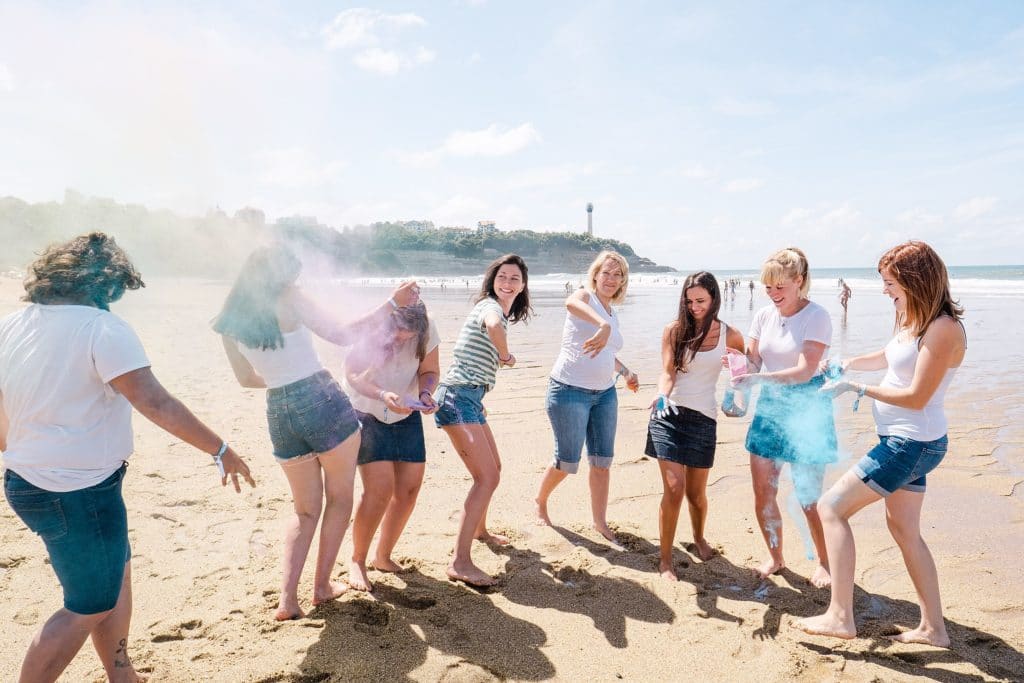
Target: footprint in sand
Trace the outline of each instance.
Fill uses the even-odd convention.
[[[12,618],[12,621],[17,624],[24,626],[33,626],[39,622],[39,612],[31,606],[18,611]]]
[[[365,600],[355,600],[347,604],[347,610],[353,613],[355,621],[353,626],[356,630],[376,636],[381,636],[390,622],[391,610],[379,602],[373,602]]]

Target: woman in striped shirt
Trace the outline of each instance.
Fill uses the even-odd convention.
[[[507,323],[528,320],[530,312],[527,265],[519,255],[509,254],[497,259],[488,267],[474,308],[466,319],[453,350],[452,364],[434,396],[439,407],[435,417],[436,424],[445,430],[473,478],[473,484],[464,503],[454,555],[446,573],[450,579],[477,586],[494,585],[495,579],[472,563],[471,548],[473,539],[505,545],[507,538],[487,532],[486,515],[491,497],[499,482],[501,465],[498,450],[482,404],[483,395],[495,386],[497,369],[502,365],[512,367],[517,361],[507,346]]]

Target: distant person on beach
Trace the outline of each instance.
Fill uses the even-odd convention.
[[[830,316],[824,307],[809,301],[810,279],[807,259],[801,250],[791,246],[774,254],[762,266],[761,280],[772,303],[758,311],[753,318],[749,334],[748,366],[753,374],[741,375],[732,381],[739,388],[762,384],[754,416],[746,437],[746,448],[749,452],[757,519],[769,552],[769,558],[755,570],[763,579],[784,569],[782,521],[777,499],[779,478],[784,464],[789,463],[796,496],[806,518],[819,563],[809,580],[817,587],[829,586],[829,564],[820,520],[815,505],[821,491],[826,465],[837,460],[837,447],[831,398],[817,392],[825,381],[818,368],[831,343],[832,329]]]
[[[109,311],[109,304],[145,284],[124,251],[106,234],[95,232],[47,247],[29,267],[25,283],[27,307],[0,319],[0,449],[3,453],[5,496],[18,518],[44,541],[51,566],[62,587],[64,607],[50,616],[30,644],[21,668],[21,681],[52,681],[58,678],[90,636],[109,681],[140,680],[129,657],[127,642],[132,611],[131,554],[122,485],[133,449],[132,408],[170,434],[211,455],[223,486],[229,478],[240,493],[239,477],[256,486],[244,461],[219,437],[158,382],[140,340],[126,322]]]
[[[721,360],[727,349],[744,354],[744,335],[717,319],[722,300],[716,278],[710,272],[702,271],[689,275],[684,281],[680,295],[677,318],[664,328],[661,347],[662,369],[658,382],[658,395],[652,403],[645,454],[657,458],[663,484],[663,494],[659,510],[660,572],[662,577],[672,581],[678,580],[673,563],[672,552],[680,509],[685,497],[688,504],[695,553],[703,562],[710,559],[717,553],[703,535],[708,512],[706,485],[716,452],[718,403],[715,396],[716,383],[722,368]]]
[[[337,345],[353,345],[369,323],[382,321],[395,310],[416,302],[418,289],[414,282],[405,282],[395,289],[391,297],[362,319],[344,324],[309,298],[297,283],[301,261],[283,245],[257,248],[246,261],[212,327],[220,335],[235,377],[244,388],[266,388],[267,419],[274,457],[281,466],[292,492],[294,514],[290,517],[285,535],[282,588],[274,618],[280,620],[303,618],[297,588],[318,521],[322,518],[312,601],[314,606],[339,597],[347,587],[330,579],[352,511],[354,476],[360,443],[359,422],[347,396],[323,366],[313,346],[313,334]]]
[[[753,280],[749,280],[749,286],[750,298],[752,299],[754,294],[755,286]]]
[[[852,294],[852,290],[844,280],[840,277],[840,286],[841,290],[839,296],[839,300],[844,312],[844,317],[848,307],[848,302]]]
[[[612,306],[625,301],[629,280],[629,267],[626,259],[616,252],[605,250],[598,255],[588,269],[585,288],[574,292],[565,300],[566,314],[559,353],[550,374],[546,397],[546,408],[555,438],[554,460],[544,473],[536,500],[537,522],[543,525],[551,525],[547,505],[551,493],[570,474],[577,473],[584,443],[587,449],[592,518],[595,530],[611,542],[617,542],[606,520],[612,459],[614,452],[618,405],[615,383],[619,375],[625,375],[627,386],[635,392],[639,386],[639,378],[616,357],[623,345],[618,318]]]
[[[944,411],[944,396],[966,354],[966,334],[962,323],[963,309],[952,297],[945,263],[928,244],[910,240],[887,251],[878,262],[884,293],[892,299],[895,311],[895,337],[881,350],[854,358],[842,364],[843,371],[887,371],[880,384],[871,386],[839,378],[821,389],[834,397],[853,390],[858,400],[866,396],[874,399],[873,411],[880,442],[834,484],[818,503],[830,559],[833,580],[830,605],[824,614],[798,621],[798,627],[810,633],[853,639],[857,633],[853,609],[853,598],[856,552],[849,518],[867,506],[884,499],[888,529],[899,547],[922,609],[918,627],[891,637],[895,640],[949,647],[950,641],[943,618],[936,566],[929,550],[921,536],[920,521],[926,486],[926,475],[941,463],[948,448],[947,421]]]
[[[380,572],[400,572],[404,569],[391,558],[392,552],[414,508],[424,475],[426,454],[421,413],[431,415],[437,408],[432,396],[439,379],[439,333],[422,302],[392,311],[381,330],[360,340],[347,356],[343,387],[350,397],[362,427],[358,461],[363,490],[353,521],[353,556],[348,582],[353,589],[371,591],[366,561],[373,536],[380,525],[380,536],[372,564]]]
[[[499,366],[514,367],[516,359],[509,349],[507,335],[508,324],[527,320],[531,314],[527,265],[519,255],[507,254],[493,261],[486,270],[474,307],[463,325],[452,353],[452,363],[434,396],[439,407],[435,415],[436,425],[444,429],[473,479],[460,519],[456,547],[446,575],[451,579],[477,586],[490,586],[496,581],[473,563],[471,553],[473,539],[505,546],[509,539],[487,531],[486,519],[489,503],[500,479],[501,461],[482,401],[485,394],[494,387]]]

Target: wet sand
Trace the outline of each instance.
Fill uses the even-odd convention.
[[[163,280],[113,307],[138,330],[159,378],[248,459],[260,487],[240,496],[221,488],[208,458],[135,416],[136,448],[124,487],[131,527],[135,607],[130,650],[138,669],[168,681],[531,680],[911,680],[1020,680],[1024,675],[1024,585],[1020,564],[1024,542],[1024,440],[1020,389],[1011,383],[1024,365],[1018,351],[994,377],[992,360],[1002,358],[1020,300],[968,301],[970,344],[967,361],[949,394],[950,454],[930,479],[922,527],[938,564],[952,648],[892,644],[882,636],[917,624],[918,610],[898,549],[886,531],[882,505],[872,506],[852,522],[858,545],[857,602],[860,637],[849,642],[809,636],[791,626],[794,619],[823,611],[829,592],[811,587],[805,578],[812,569],[792,514],[784,516],[788,571],[763,583],[748,570],[766,554],[754,516],[743,438],[749,418],[720,418],[718,456],[709,480],[708,538],[723,554],[704,564],[685,549],[690,527],[685,509],[680,518],[676,557],[680,583],[665,583],[657,573],[657,511],[662,489],[656,463],[642,456],[649,402],[657,369],[658,333],[675,309],[675,294],[664,290],[638,291],[621,311],[627,345],[621,357],[639,371],[644,386],[636,396],[620,388],[620,419],[608,517],[626,550],[614,549],[591,528],[585,472],[566,481],[551,498],[552,529],[533,525],[532,499],[553,447],[542,398],[563,321],[560,293],[536,293],[537,318],[511,329],[511,346],[520,364],[499,374],[499,386],[485,400],[505,469],[490,511],[491,528],[511,536],[510,547],[474,547],[476,563],[500,578],[499,586],[484,593],[448,582],[444,575],[469,477],[441,430],[427,426],[428,467],[420,501],[395,554],[413,570],[396,576],[370,572],[377,587],[372,595],[352,592],[293,623],[271,621],[279,584],[282,520],[291,503],[284,478],[271,456],[263,414],[263,392],[239,388],[208,325],[227,291],[224,283]],[[0,679],[13,680],[30,637],[62,600],[41,544],[3,503],[0,508],[0,615],[6,652],[0,658]],[[837,324],[836,343],[848,353],[874,349],[890,332],[891,314],[880,299],[856,292],[845,331]],[[424,290],[442,332],[442,368],[469,304],[462,288]],[[854,415],[848,395],[838,402],[840,441],[851,458],[859,457],[875,439],[868,402]],[[62,680],[103,680],[102,668],[88,643]],[[0,315],[18,307],[19,281],[0,278]],[[722,316],[746,332],[748,293],[743,291]],[[337,575],[345,579],[351,547],[349,535],[339,557]],[[377,301],[383,290],[364,289],[343,301]],[[308,610],[313,570],[308,562],[301,586]],[[336,370],[343,352],[325,346],[322,358]],[[792,498],[785,484],[780,503]]]

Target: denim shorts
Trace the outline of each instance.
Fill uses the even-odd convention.
[[[762,384],[754,417],[749,428],[745,444],[746,451],[764,458],[785,462],[818,465],[830,464],[838,460],[838,445],[835,431],[832,399],[818,390],[824,383],[824,377],[820,375],[803,384],[793,385]]]
[[[460,424],[486,424],[482,400],[487,390],[485,385],[452,385],[440,384],[435,391],[433,398],[439,407],[435,415],[435,424],[439,427]]]
[[[421,463],[426,462],[426,455],[421,412],[415,411],[400,421],[389,424],[381,422],[373,415],[356,411],[362,426],[360,446],[358,456],[358,465],[381,461]]]
[[[677,414],[670,414],[662,418],[652,416],[649,422],[645,452],[646,455],[689,467],[702,468],[711,468],[714,464],[717,436],[717,421],[696,410],[680,406]]]
[[[551,423],[555,439],[554,468],[569,473],[578,472],[582,449],[585,443],[587,448],[588,462],[591,467],[610,468],[613,459],[617,420],[617,393],[614,386],[604,390],[590,390],[568,385],[550,378],[546,400],[546,410]]]
[[[934,441],[922,442],[899,436],[885,436],[879,435],[880,443],[865,455],[854,467],[852,471],[867,485],[878,494],[885,497],[901,489],[916,492],[924,492],[926,488],[926,474],[938,466],[945,456],[948,445],[948,437],[944,436]]]
[[[51,565],[63,589],[64,607],[74,613],[84,615],[96,614],[113,609],[117,603],[130,553],[126,511],[121,490],[127,464],[123,466],[103,482],[88,488],[67,492],[52,492],[35,486],[9,469],[4,474],[5,494],[12,509],[29,529],[41,537],[47,549]]]
[[[267,418],[274,456],[281,463],[296,462],[326,452],[340,444],[359,429],[359,422],[348,398],[327,370],[323,370],[302,380],[267,391]]]

